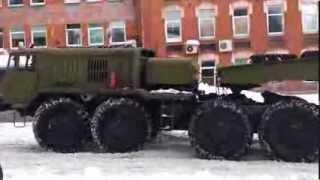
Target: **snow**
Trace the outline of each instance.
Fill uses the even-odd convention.
[[[200,84],[199,82],[198,89],[198,90],[206,92],[204,93],[207,94],[214,93],[219,94],[230,94],[232,93],[231,89],[222,87],[210,86],[209,84],[201,82]]]
[[[205,94],[215,93],[220,94],[228,94],[232,93],[230,89],[226,88],[220,87],[211,86],[205,83],[200,83],[198,87],[198,89],[205,92]],[[247,90],[243,90],[242,92],[241,90],[241,94],[245,95],[246,97],[251,99],[257,102],[263,103],[264,101],[264,99],[260,92],[251,91]],[[295,94],[291,96],[294,96],[299,97],[303,99],[304,99],[310,103],[315,103],[313,104],[319,105],[319,94],[301,94],[295,95]],[[285,95],[284,93],[283,95]]]
[[[318,163],[292,163],[273,161],[268,159],[256,140],[253,144],[249,154],[244,157],[241,161],[202,160],[195,157],[195,152],[191,149],[186,131],[182,131],[162,132],[158,139],[147,144],[144,150],[138,152],[119,154],[104,154],[88,152],[84,152],[72,154],[63,154],[46,151],[38,146],[33,136],[31,123],[27,123],[26,128],[14,128],[12,124],[8,123],[0,123],[0,161],[4,171],[4,179],[7,180],[73,180],[126,180],[175,179],[194,180],[194,179],[209,180],[312,180],[317,178]]]
[[[151,180],[177,179],[192,180],[196,179],[203,180],[314,180],[318,178],[318,163],[291,163],[271,160],[266,156],[266,152],[259,146],[257,134],[255,134],[253,143],[249,153],[240,161],[212,160],[203,160],[199,159],[195,156],[195,152],[191,149],[186,131],[180,131],[162,132],[157,139],[152,142],[147,143],[144,150],[138,152],[118,154],[83,152],[71,154],[63,154],[47,151],[38,146],[33,135],[31,122],[24,128],[14,128],[11,123],[0,123],[0,162],[4,171],[4,180],[11,180],[80,180]],[[319,94],[314,95],[296,95],[310,102],[319,104]],[[247,97],[264,102],[260,93],[249,91],[242,91]],[[228,93],[229,90],[212,87],[205,85],[200,86],[208,92],[221,92]],[[0,120],[9,122],[12,112],[0,113]]]

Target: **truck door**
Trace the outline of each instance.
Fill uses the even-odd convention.
[[[4,100],[11,104],[17,105],[22,104],[20,105],[27,103],[33,96],[35,92],[36,88],[36,80],[37,78],[35,70],[35,58],[31,55],[20,54],[18,55],[10,55],[9,57],[7,69],[1,84],[1,93],[3,96]]]

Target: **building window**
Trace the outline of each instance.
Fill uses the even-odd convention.
[[[280,5],[269,5],[267,8],[267,21],[268,33],[269,35],[273,35],[282,34],[284,29],[284,12],[282,4],[278,4]]]
[[[181,37],[182,32],[181,25],[181,11],[179,10],[167,10],[165,16],[165,32],[166,42],[170,43],[171,42],[181,42],[182,40],[182,35]]]
[[[45,4],[45,0],[30,0],[30,3],[32,6],[43,5]]]
[[[248,58],[235,58],[234,61],[234,65],[244,65],[248,64]]]
[[[89,46],[100,46],[104,44],[104,38],[103,27],[101,25],[95,24],[89,24],[88,32]]]
[[[203,60],[201,63],[200,71],[201,75],[201,81],[206,83],[214,85],[215,83],[215,61],[213,60]]]
[[[8,6],[13,7],[19,6],[23,6],[23,0],[8,0]]]
[[[249,21],[248,8],[237,8],[233,10],[233,33],[235,37],[248,37],[249,35]]]
[[[318,9],[318,5],[315,3],[302,3],[301,6],[302,22],[303,32],[306,33],[317,33],[319,29],[318,28],[319,24]]]
[[[214,10],[212,9],[200,9],[198,13],[199,38],[202,39],[210,39],[214,38],[215,34],[215,21]]]
[[[4,29],[0,28],[0,49],[4,48],[3,34],[3,30]]]
[[[67,46],[72,47],[78,47],[82,45],[82,42],[81,37],[82,39],[81,32],[81,28],[80,24],[69,24],[67,25],[66,26],[66,38]]]
[[[80,0],[64,0],[65,3],[80,3]]]
[[[10,48],[21,48],[25,46],[25,41],[23,28],[11,28],[10,31]]]
[[[111,22],[110,25],[110,42],[111,44],[116,43],[121,43],[126,41],[126,37],[125,22],[121,21],[117,21],[115,22]]]
[[[47,37],[46,30],[45,26],[33,26],[31,30],[32,39],[32,43],[34,46],[35,47],[45,47],[47,46],[47,42],[46,37]]]

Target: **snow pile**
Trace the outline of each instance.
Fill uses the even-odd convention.
[[[170,94],[192,94],[192,92],[186,91],[180,91],[175,89],[171,89],[172,88],[168,89],[162,89],[154,90],[150,91],[150,93],[157,94],[167,93]]]
[[[205,94],[215,93],[218,94],[231,94],[232,92],[230,89],[221,87],[217,87],[209,85],[205,83],[200,83],[198,89],[201,91],[205,91]],[[257,102],[263,103],[264,101],[264,99],[260,92],[251,91],[245,90],[244,90],[240,92],[248,98],[253,100]],[[294,96],[299,97],[303,99],[304,99],[310,103],[313,103],[319,105],[319,94],[300,94],[296,95],[291,95]]]
[[[230,94],[232,93],[231,89],[223,87],[220,87],[212,86],[206,83],[201,82],[200,84],[199,82],[198,90],[200,91],[204,91],[206,95],[207,94],[213,93],[220,94]]]
[[[263,103],[264,101],[264,99],[261,93],[259,92],[250,91],[246,90],[242,90],[244,91],[241,91],[241,94],[245,95],[246,97],[260,103]]]
[[[311,103],[313,103],[319,105],[319,94],[300,94],[298,95],[294,95],[296,96],[306,100],[307,101]]]

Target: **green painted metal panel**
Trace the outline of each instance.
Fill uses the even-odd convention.
[[[197,71],[193,64],[193,59],[181,58],[173,58],[175,59],[167,58],[152,58],[147,62],[146,71],[146,76],[147,84],[152,85],[183,85],[192,84],[196,79],[196,77]]]
[[[12,104],[24,104],[31,100],[34,95],[36,94],[37,82],[37,77],[36,73],[31,71],[23,70],[18,71],[14,70],[15,71],[9,71],[5,74],[4,78],[1,83],[0,89],[5,102]]]
[[[259,85],[267,82],[274,81],[297,80],[302,80],[319,81],[319,60],[315,59],[297,59],[288,62],[268,64],[256,64],[239,66],[235,66],[219,68],[218,72],[221,77],[224,84],[241,85],[252,84]]]

